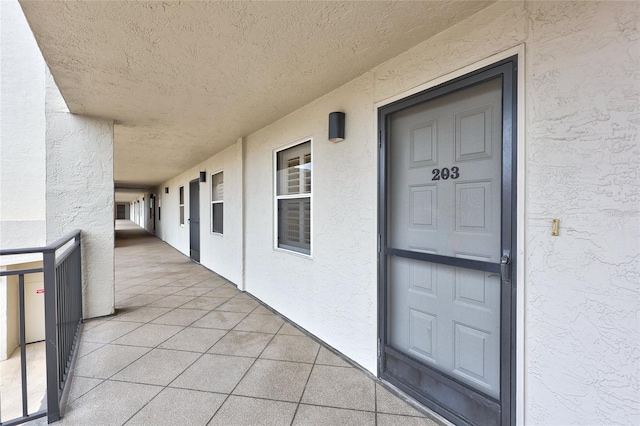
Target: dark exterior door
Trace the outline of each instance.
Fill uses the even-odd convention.
[[[126,206],[123,204],[117,204],[117,219],[126,219]]]
[[[152,229],[155,235],[156,227],[156,219],[155,215],[156,203],[156,198],[154,194],[153,193],[150,197],[150,220],[152,220]]]
[[[199,263],[200,259],[200,232],[199,209],[199,180],[190,181],[189,204],[189,212],[190,217],[189,221],[190,237],[190,258]]]
[[[503,425],[512,423],[513,383],[512,366],[514,361],[512,312],[515,292],[511,254],[514,250],[515,222],[511,220],[515,209],[514,178],[515,58],[484,69],[380,109],[381,147],[380,214],[381,246],[380,261],[381,333],[380,375],[457,424]]]

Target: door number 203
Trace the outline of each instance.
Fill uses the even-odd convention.
[[[449,178],[454,179],[459,179],[459,167],[452,167],[451,169],[447,168],[437,169],[432,170],[433,177],[432,178],[433,181],[440,180],[448,180]]]

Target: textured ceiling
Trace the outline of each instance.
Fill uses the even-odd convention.
[[[155,185],[178,174],[234,143],[237,138],[248,135],[487,6],[491,1],[355,2],[239,2],[31,1],[22,0],[21,4],[45,58],[71,112],[115,119],[115,182]]]
[[[144,197],[145,193],[136,191],[129,190],[125,190],[116,188],[115,195],[115,203],[128,203],[137,199]]]

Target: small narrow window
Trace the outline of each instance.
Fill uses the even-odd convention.
[[[180,225],[184,225],[185,223],[185,218],[184,197],[184,186],[179,187],[179,209],[180,221]]]
[[[311,183],[312,170],[311,149],[311,140],[292,147],[276,152],[276,165],[277,243],[277,247],[309,255],[311,251]]]
[[[212,232],[215,233],[223,234],[223,229],[224,207],[223,203],[224,195],[224,180],[223,171],[212,175],[211,199],[212,225]]]

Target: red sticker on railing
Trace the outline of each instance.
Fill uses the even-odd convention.
[[[44,289],[38,289],[37,291],[36,289],[36,294],[42,294],[44,293]]]

